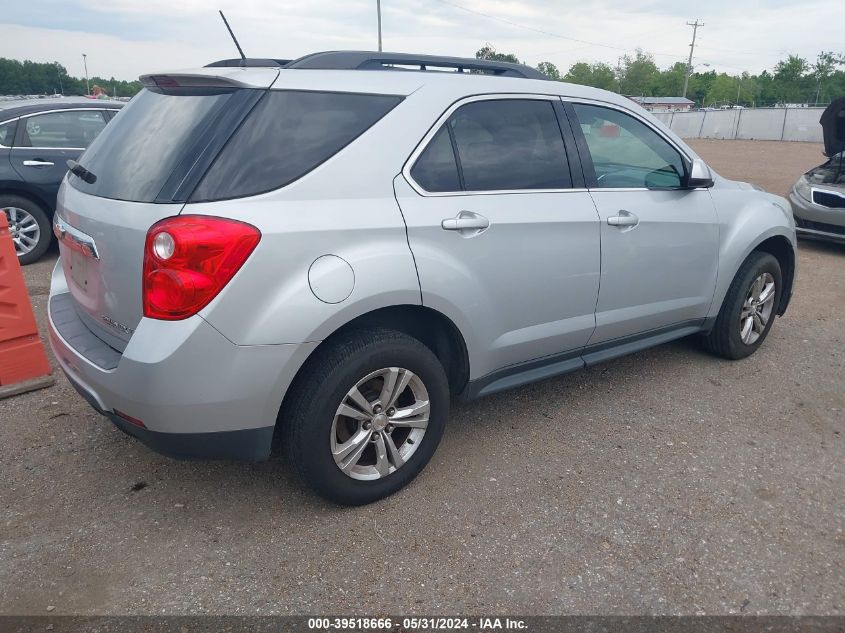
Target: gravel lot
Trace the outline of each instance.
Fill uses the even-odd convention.
[[[409,488],[385,501],[354,510],[330,506],[302,491],[279,457],[262,464],[177,462],[158,456],[112,427],[74,393],[59,371],[55,387],[0,402],[0,614],[53,614],[432,614],[481,613],[557,614],[704,613],[836,614],[845,613],[845,474],[842,433],[845,429],[845,246],[804,242],[795,299],[760,351],[747,361],[727,362],[706,355],[691,341],[680,341],[600,366],[455,408],[443,443],[426,471]],[[815,144],[694,140],[693,146],[725,176],[752,181],[782,195],[801,172],[822,161],[821,147]],[[42,332],[53,256],[25,271]]]

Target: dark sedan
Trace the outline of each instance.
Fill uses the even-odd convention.
[[[51,221],[55,209],[57,192],[67,169],[66,160],[77,158],[124,104],[122,102],[81,98],[16,100],[0,103],[0,207],[6,214],[20,263],[29,264],[41,257],[48,248],[52,238]]]

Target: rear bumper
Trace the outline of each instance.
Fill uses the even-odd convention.
[[[268,458],[274,430],[273,426],[250,429],[204,433],[168,433],[153,431],[133,424],[110,411],[101,410],[95,395],[87,391],[68,374],[68,380],[80,395],[97,411],[108,418],[115,426],[128,435],[136,438],[153,450],[163,455],[178,459],[221,459],[245,461],[260,461]]]
[[[55,307],[67,303],[60,300],[67,290],[60,262],[54,271],[48,315],[49,340],[59,364],[75,388],[95,409],[108,417],[120,428],[157,451],[170,456],[194,458],[229,458],[259,460],[269,456],[272,435],[281,402],[293,377],[316,344],[236,346],[198,316],[175,322],[142,319],[124,351],[106,360],[89,330],[68,326],[66,310],[59,312]],[[126,417],[142,421],[143,427],[130,423]]]

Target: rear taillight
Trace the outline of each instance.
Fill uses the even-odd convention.
[[[144,255],[143,284],[143,302],[144,316],[162,320],[179,320],[194,315],[209,303],[233,277],[255,248],[261,237],[259,230],[248,224],[232,220],[196,215],[185,215],[165,219],[153,225],[147,234]]]

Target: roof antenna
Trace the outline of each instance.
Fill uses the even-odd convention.
[[[237,48],[241,58],[245,63],[246,57],[240,45],[229,24],[221,9],[219,13],[225,25]]]

